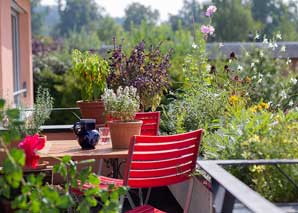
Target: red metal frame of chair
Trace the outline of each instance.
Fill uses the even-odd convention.
[[[182,182],[190,179],[186,202],[184,208],[184,212],[187,212],[190,204],[193,181],[190,175],[194,172],[196,165],[196,161],[198,156],[199,148],[202,136],[203,130],[199,128],[199,130],[181,134],[166,136],[148,136],[142,135],[133,137],[130,144],[127,162],[123,180],[123,185],[132,188],[147,188],[165,186]],[[110,185],[115,179],[103,177],[98,177],[104,181],[100,184],[101,188],[105,181]],[[117,185],[120,186],[119,181],[122,180],[117,179]],[[146,201],[148,201],[149,197],[147,193]],[[131,205],[131,200],[129,196],[128,198]],[[143,205],[142,200],[140,205]]]
[[[141,129],[141,135],[150,135],[155,136],[159,134],[160,116],[160,112],[158,111],[156,112],[137,112],[135,118],[137,120],[142,120],[143,122]]]

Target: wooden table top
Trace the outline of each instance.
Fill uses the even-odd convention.
[[[97,144],[96,149],[90,150],[82,150],[77,141],[75,140],[55,140],[51,141],[47,141],[45,146],[44,149],[38,152],[41,157],[41,158],[54,157],[62,157],[67,155],[72,157],[73,158],[87,159],[94,158],[92,159],[109,158],[126,158],[128,155],[128,149],[112,149],[112,147],[111,143],[103,145]]]

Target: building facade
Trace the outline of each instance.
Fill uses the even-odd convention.
[[[5,99],[10,107],[15,106],[28,107],[32,107],[33,103],[33,77],[32,68],[31,33],[30,0],[0,0],[0,97]]]

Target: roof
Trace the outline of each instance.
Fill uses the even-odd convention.
[[[223,58],[228,58],[231,53],[233,52],[239,57],[242,55],[240,54],[245,52],[243,51],[249,51],[254,48],[267,49],[269,48],[267,44],[260,42],[229,42],[219,43],[216,42],[212,43],[207,43],[206,48],[207,52],[209,56],[208,58],[212,60],[218,58],[218,57]],[[289,58],[291,59],[298,58],[298,42],[277,42],[277,49],[276,47],[274,51],[273,49],[274,54],[273,54],[275,58],[279,57],[280,58]],[[285,52],[281,52],[280,50],[282,46],[285,46]]]

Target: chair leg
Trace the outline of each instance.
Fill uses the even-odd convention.
[[[141,206],[144,205],[143,199],[142,188],[139,188],[138,190],[139,194],[140,204]]]
[[[97,175],[101,175],[103,165],[104,159],[100,159],[99,161],[99,165],[97,173]]]
[[[129,193],[129,191],[126,196],[132,209],[135,208],[135,205]]]
[[[151,193],[151,189],[153,188],[148,188],[147,194],[146,195],[145,204],[148,204],[149,198]]]
[[[182,212],[187,213],[189,212],[189,210],[191,201],[193,189],[194,182],[193,177],[189,179],[189,184],[188,188],[187,195],[184,207],[184,211]]]

